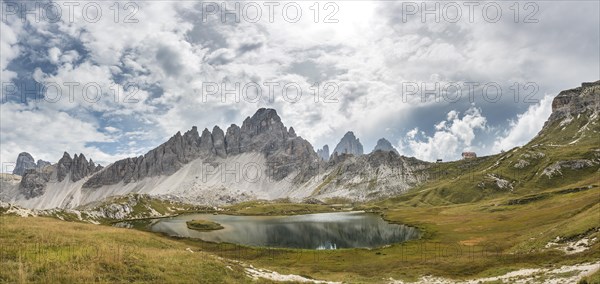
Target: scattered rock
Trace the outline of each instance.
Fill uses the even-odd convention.
[[[567,169],[576,170],[594,166],[594,161],[583,159],[579,159],[581,160],[560,161],[553,164],[547,167],[543,170],[542,175],[546,175],[549,179],[555,176],[562,175],[561,170],[565,168]]]
[[[525,160],[519,159],[516,164],[512,167],[519,169],[522,169],[530,165],[530,163],[529,162]]]

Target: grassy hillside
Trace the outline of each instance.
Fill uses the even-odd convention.
[[[97,225],[61,221],[49,218],[24,218],[13,216],[0,216],[0,283],[83,283],[100,282],[191,283],[240,283],[249,282],[242,268],[202,252],[197,251],[197,247],[191,246],[150,233]],[[190,246],[194,253],[187,250]]]
[[[426,170],[430,176],[430,181],[412,190],[407,194],[393,200],[409,206],[445,205],[471,202],[503,196],[515,196],[535,193],[566,186],[572,187],[597,185],[600,180],[600,118],[589,111],[567,121],[562,120],[550,122],[532,141],[527,144],[496,155],[452,162],[438,163]]]

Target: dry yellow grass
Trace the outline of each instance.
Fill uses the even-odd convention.
[[[88,283],[93,282],[176,283],[241,283],[250,281],[240,266],[226,262],[206,253],[200,251],[195,247],[151,233],[105,226],[61,221],[49,218],[24,218],[13,216],[0,216],[0,283]],[[188,246],[193,252],[187,251]]]

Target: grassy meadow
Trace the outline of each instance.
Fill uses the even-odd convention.
[[[373,203],[362,205],[362,209],[379,211],[386,220],[416,226],[424,232],[421,239],[376,249],[346,249],[322,251],[258,248],[229,244],[218,244],[189,239],[171,238],[154,233],[45,218],[24,218],[13,216],[1,216],[0,242],[2,242],[0,282],[17,283],[35,282],[42,283],[105,282],[186,283],[192,282],[211,283],[241,283],[252,281],[234,260],[286,274],[295,274],[309,278],[356,283],[372,282],[379,283],[392,279],[416,280],[425,274],[460,280],[492,276],[523,268],[539,268],[596,261],[600,258],[600,246],[598,242],[584,252],[568,255],[556,249],[548,249],[544,246],[558,237],[564,240],[583,238],[600,238],[600,186],[591,178],[569,187],[562,187],[537,193],[511,194],[469,203],[412,206],[416,199],[422,198],[426,191]],[[329,205],[296,204],[293,210],[285,203],[259,203],[239,205],[234,209],[247,214],[265,215],[297,212],[308,213],[333,211]],[[593,283],[596,274],[585,281]]]
[[[251,282],[240,266],[219,259],[208,253],[199,251],[192,246],[192,252],[187,250],[188,246],[184,243],[147,232],[74,222],[67,222],[45,217],[25,218],[14,216],[0,216],[0,283],[7,283],[126,283],[242,283]]]
[[[323,204],[296,204],[285,200],[244,202],[223,208],[219,213],[239,215],[288,215],[327,212],[353,209],[380,213],[386,221],[419,227],[423,235],[420,239],[374,249],[302,250],[247,247],[233,244],[217,244],[192,239],[172,238],[149,232],[106,226],[81,223],[72,218],[61,221],[51,218],[22,218],[15,216],[0,215],[0,283],[71,283],[94,282],[171,283],[237,283],[252,282],[241,264],[309,278],[352,283],[385,283],[392,279],[412,281],[427,275],[459,280],[496,276],[524,268],[554,268],[566,265],[596,262],[600,259],[600,152],[598,136],[600,125],[597,120],[590,124],[582,115],[566,126],[552,125],[526,145],[493,156],[435,164],[425,170],[430,180],[400,196],[360,204],[350,203],[346,200],[331,200]],[[151,212],[175,214],[201,209],[189,207],[173,210],[171,204],[138,197],[133,217]],[[581,239],[594,240],[590,248],[569,254],[568,245]],[[582,278],[579,283],[600,283],[600,272]],[[325,180],[332,182],[337,178],[335,172]],[[547,276],[539,275],[536,281],[543,282]],[[570,277],[571,273],[565,273],[554,277]],[[550,173],[546,170],[554,167],[558,170]],[[558,247],[548,246],[553,241]]]

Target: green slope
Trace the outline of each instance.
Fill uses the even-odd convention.
[[[426,204],[439,205],[472,202],[507,195],[523,195],[566,186],[598,186],[600,175],[600,119],[597,114],[589,110],[579,114],[567,122],[560,120],[549,122],[539,134],[529,143],[500,154],[468,160],[436,164],[426,170],[433,180],[416,188],[406,195],[393,199],[414,206]]]

